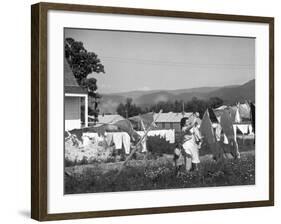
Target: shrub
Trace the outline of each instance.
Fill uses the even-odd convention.
[[[153,154],[159,155],[166,154],[173,154],[175,146],[175,144],[172,144],[167,141],[163,138],[160,138],[160,136],[151,136],[147,137],[147,150]]]

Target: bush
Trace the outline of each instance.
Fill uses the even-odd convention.
[[[159,155],[166,154],[173,154],[175,148],[175,144],[172,144],[167,141],[163,138],[160,138],[160,136],[151,136],[147,137],[147,150],[153,154]]]

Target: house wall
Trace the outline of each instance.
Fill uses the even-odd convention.
[[[78,97],[65,96],[65,130],[71,130],[77,128],[81,128],[81,99],[82,98]]]

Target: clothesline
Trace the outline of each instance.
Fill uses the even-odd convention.
[[[98,133],[83,133],[83,144],[84,146],[90,143],[90,141],[98,142],[105,141],[106,141],[107,145],[111,145],[113,142],[115,146],[115,149],[122,149],[123,146],[125,150],[126,155],[130,153],[131,141],[131,139],[128,133],[124,132],[113,132],[111,133],[105,133],[105,135],[98,135]]]

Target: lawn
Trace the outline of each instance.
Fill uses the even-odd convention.
[[[251,185],[255,184],[255,155],[252,144],[241,147],[241,159],[235,160],[230,157],[219,163],[212,160],[210,155],[203,153],[201,156],[201,161],[199,171],[189,172],[181,172],[176,175],[171,154],[161,156],[156,159],[146,160],[131,160],[117,179],[113,181],[122,163],[123,162],[107,163],[98,163],[65,167],[66,174],[64,178],[65,184],[65,194],[71,194],[82,193],[105,192],[130,191],[144,190],[163,189],[189,188],[200,187],[228,186],[239,185]]]

